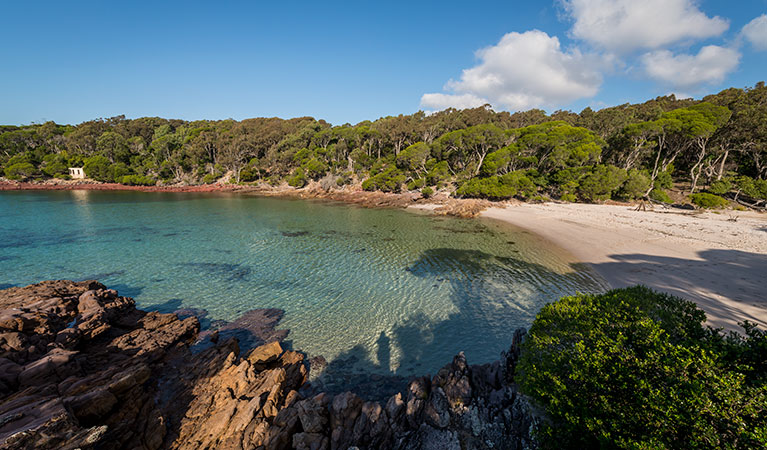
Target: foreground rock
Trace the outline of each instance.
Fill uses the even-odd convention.
[[[341,449],[354,448],[439,449],[494,448],[517,449],[536,447],[529,434],[538,421],[525,398],[517,392],[511,378],[523,332],[516,332],[513,347],[501,362],[470,367],[461,353],[435,376],[412,380],[404,394],[393,395],[386,403],[368,402],[349,392],[334,396],[322,393],[303,399],[298,391],[307,379],[307,367],[302,354],[285,349],[275,340],[241,354],[237,339],[210,334],[204,350],[192,353],[190,346],[198,338],[199,322],[194,316],[181,320],[176,315],[138,311],[132,299],[121,297],[97,282],[50,281],[31,286],[0,291],[0,449],[160,449]]]

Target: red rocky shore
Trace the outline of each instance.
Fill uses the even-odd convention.
[[[265,331],[260,337],[269,342],[243,353],[236,338],[212,332],[201,338],[198,318],[137,310],[134,301],[96,282],[49,281],[0,291],[0,449],[379,449],[513,449],[536,448],[530,433],[539,420],[525,397],[517,392],[512,376],[524,330],[515,331],[511,349],[499,362],[470,367],[461,353],[433,377],[413,379],[403,392],[393,396],[384,404],[367,401],[350,392],[333,396],[324,392],[305,398],[298,392],[307,379],[307,364],[302,353],[284,349],[279,341],[286,333]],[[203,338],[202,350],[192,351],[192,344]]]
[[[250,193],[256,195],[276,197],[329,200],[373,208],[406,208],[415,204],[435,204],[434,214],[450,215],[461,217],[475,217],[482,211],[493,205],[491,201],[472,199],[457,199],[448,197],[445,193],[439,193],[433,197],[426,199],[416,192],[394,193],[363,191],[359,185],[336,188],[324,188],[321,183],[313,182],[303,188],[298,189],[283,185],[275,187],[265,183],[244,185],[228,184],[149,186],[132,186],[114,183],[105,183],[88,180],[71,181],[51,180],[40,182],[23,182],[0,179],[0,191],[33,190],[76,190],[115,191],[213,193]]]

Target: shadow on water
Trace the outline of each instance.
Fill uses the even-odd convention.
[[[179,265],[182,267],[194,269],[205,274],[207,276],[212,276],[226,281],[235,282],[240,282],[248,280],[252,272],[251,268],[242,264],[222,263],[201,262],[199,263],[183,263]]]
[[[758,323],[763,327],[767,327],[767,296],[764,291],[767,286],[767,255],[733,250],[712,249],[698,252],[699,259],[688,259],[640,254],[623,254],[609,255],[613,261],[593,265],[599,272],[620,274],[621,279],[615,282],[617,288],[639,284],[644,284],[665,292],[696,302],[707,314],[710,325],[728,330],[741,330],[737,323],[746,320]]]
[[[143,308],[147,311],[154,311],[162,313],[175,313],[181,320],[195,315],[200,323],[200,331],[197,342],[192,346],[193,351],[199,351],[212,346],[211,338],[221,341],[234,337],[238,339],[241,354],[245,354],[248,350],[269,342],[278,341],[283,343],[283,348],[288,349],[292,348],[292,343],[285,341],[290,330],[276,328],[284,314],[284,310],[271,308],[248,310],[232,322],[210,318],[207,310],[199,308],[184,308],[182,299],[172,298],[163,303]]]
[[[378,336],[376,349],[370,350],[358,345],[340,355],[328,364],[314,382],[311,391],[337,393],[349,390],[370,399],[382,400],[404,389],[408,379],[424,375],[432,368],[424,368],[424,359],[438,356],[443,365],[449,363],[455,354],[470,347],[498,348],[496,356],[489,350],[479,357],[468,353],[469,363],[482,363],[499,355],[511,342],[513,330],[520,326],[529,326],[542,303],[556,300],[564,288],[574,290],[590,280],[582,272],[583,266],[570,273],[558,274],[543,266],[510,257],[501,257],[480,251],[449,248],[438,248],[425,251],[405,270],[413,276],[450,283],[450,300],[456,309],[441,320],[433,320],[424,311],[415,314],[395,325],[390,332],[383,332]],[[392,356],[395,346],[399,351],[399,366],[395,365]],[[508,290],[513,287],[522,288],[526,294],[518,295]],[[535,298],[532,304],[528,298],[531,291]],[[595,281],[595,290],[602,290]],[[546,288],[548,282],[555,288]]]

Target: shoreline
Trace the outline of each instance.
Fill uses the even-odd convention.
[[[613,289],[640,284],[693,301],[706,312],[709,325],[731,331],[741,331],[738,323],[747,320],[767,329],[767,299],[762,294],[767,284],[763,279],[767,271],[767,216],[753,211],[732,211],[710,212],[662,209],[635,212],[633,205],[624,204],[545,203],[541,204],[448,198],[445,194],[423,199],[418,193],[400,193],[367,192],[351,185],[339,190],[324,191],[316,183],[300,189],[281,186],[216,184],[192,186],[130,186],[113,183],[84,182],[30,183],[0,181],[0,191],[17,190],[76,190],[215,193],[242,193],[273,197],[326,200],[374,208],[402,208],[467,218],[480,216],[499,220],[529,231],[572,254],[578,261],[590,265]]]
[[[745,320],[757,323],[762,329],[767,328],[767,299],[763,295],[767,282],[767,216],[754,212],[727,211],[722,213],[672,210],[636,211],[631,206],[545,203],[541,204],[520,204],[492,207],[482,212],[480,216],[504,221],[537,234],[569,252],[580,261],[589,265],[615,289],[639,284],[695,302],[707,315],[709,325],[729,331],[743,331],[737,324]]]

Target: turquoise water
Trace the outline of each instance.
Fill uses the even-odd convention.
[[[331,203],[225,194],[60,191],[38,192],[0,192],[0,287],[23,285],[47,279],[96,279],[125,295],[134,297],[141,308],[171,311],[181,308],[201,308],[209,311],[209,318],[232,321],[245,311],[257,308],[278,308],[286,311],[279,328],[289,328],[288,343],[312,356],[321,354],[331,363],[336,360],[350,361],[360,371],[407,376],[434,372],[462,349],[471,363],[493,362],[509,344],[514,328],[528,326],[543,304],[568,293],[602,291],[604,282],[565,253],[528,233],[491,220],[446,218],[397,210],[363,208]]]

